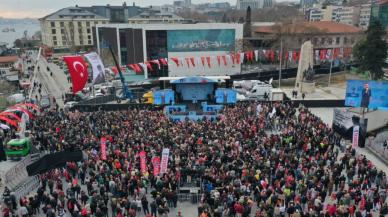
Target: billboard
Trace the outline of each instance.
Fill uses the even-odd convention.
[[[360,107],[375,109],[388,110],[388,82],[375,81],[355,80],[349,80],[347,83],[346,95],[345,100],[345,106]]]
[[[207,30],[169,30],[167,33],[167,42],[168,52],[191,52],[202,51],[200,52],[209,51],[235,51],[235,29],[209,29]]]

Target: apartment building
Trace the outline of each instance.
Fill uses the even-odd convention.
[[[369,26],[371,14],[371,4],[362,4],[360,7],[359,23],[358,25],[361,29],[366,30]]]
[[[324,11],[323,17],[322,21],[331,21],[344,24],[357,26],[358,22],[357,18],[359,13],[360,13],[360,8],[351,6],[351,7],[344,6],[340,6],[328,5]]]
[[[58,49],[79,48],[84,48],[93,46],[93,38],[92,29],[95,25],[100,24],[105,24],[109,23],[109,19],[96,14],[89,11],[80,7],[76,6],[77,7],[69,7],[61,9],[55,12],[44,17],[39,19],[41,28],[42,36],[42,44]]]
[[[236,6],[238,10],[245,10],[249,7],[251,7],[251,9],[260,9],[264,7],[264,0],[237,0],[237,2]]]

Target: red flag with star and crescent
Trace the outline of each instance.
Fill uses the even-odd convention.
[[[81,56],[66,56],[68,57],[63,57],[64,62],[66,63],[71,76],[73,88],[72,87],[73,93],[76,93],[84,88],[88,80],[88,72],[86,63],[83,57]]]

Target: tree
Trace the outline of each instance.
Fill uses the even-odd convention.
[[[372,21],[366,33],[366,37],[358,42],[353,49],[353,53],[355,58],[360,64],[360,69],[365,71],[369,71],[373,80],[380,79],[383,77],[384,73],[382,69],[384,64],[384,62],[387,57],[387,43],[383,40],[385,32],[381,24],[377,21]]]
[[[16,39],[14,42],[14,47],[18,48],[22,48],[23,47],[23,43],[22,43],[21,39]]]

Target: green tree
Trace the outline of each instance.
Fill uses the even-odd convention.
[[[369,71],[373,80],[380,79],[383,77],[384,73],[382,69],[384,64],[384,62],[387,57],[387,43],[383,40],[385,32],[381,24],[377,21],[372,21],[366,33],[366,37],[361,40],[354,46],[353,53],[356,59],[360,64],[360,69],[365,71]]]

